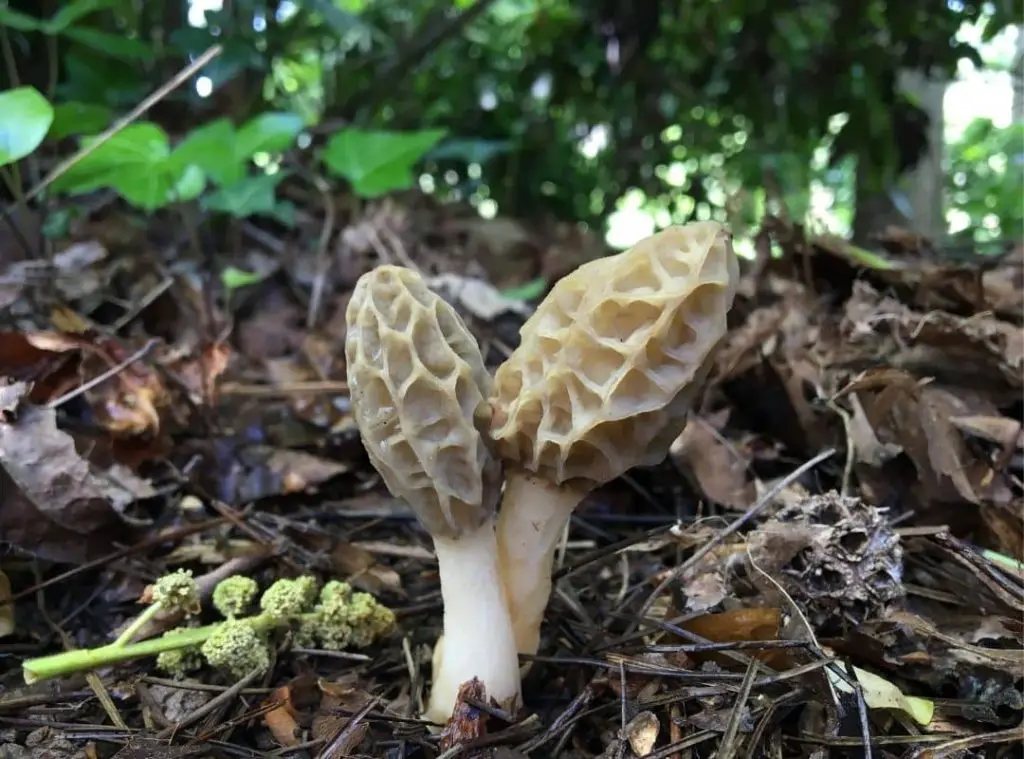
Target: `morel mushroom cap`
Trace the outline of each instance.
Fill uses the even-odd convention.
[[[514,637],[500,573],[493,519],[501,484],[501,463],[489,450],[483,433],[490,415],[486,397],[492,385],[476,341],[452,307],[428,288],[418,274],[400,266],[380,266],[359,278],[347,309],[346,359],[353,414],[368,456],[392,494],[407,501],[432,536],[438,564],[444,609],[443,652],[438,645],[429,704],[424,716],[435,722],[447,722],[455,707],[460,685],[477,678],[500,707],[513,711],[520,699],[519,669]]]
[[[507,480],[499,515],[498,540],[503,574],[520,653],[536,653],[543,612],[550,594],[550,575],[555,546],[574,509],[588,491],[640,465],[653,465],[665,458],[713,364],[714,354],[727,332],[727,317],[738,285],[739,269],[729,233],[718,223],[709,221],[671,227],[642,241],[623,253],[586,263],[558,282],[521,329],[521,343],[495,374],[491,435],[507,466]]]
[[[669,227],[622,253],[588,262],[558,282],[521,329],[521,344],[495,373],[494,401],[497,411],[491,432],[501,456],[558,484],[574,482],[591,488],[609,481],[635,466],[656,464],[665,457],[712,365],[714,350],[726,333],[726,320],[738,283],[738,264],[729,235],[719,223],[709,221]]]
[[[408,502],[431,535],[455,538],[464,530],[477,528],[493,515],[501,487],[501,463],[491,453],[480,430],[486,428],[490,412],[486,400],[493,384],[476,341],[456,311],[429,288],[415,271],[385,264],[359,278],[345,313],[349,331],[346,343],[347,376],[353,413],[370,460],[392,493]]]

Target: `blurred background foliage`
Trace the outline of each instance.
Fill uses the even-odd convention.
[[[100,131],[216,42],[225,50],[190,86],[179,88],[146,115],[178,139],[195,127],[226,115],[237,125],[266,109],[299,113],[308,128],[297,149],[316,150],[338,129],[447,130],[421,167],[420,187],[445,198],[470,200],[482,214],[579,221],[603,229],[625,213],[634,223],[610,232],[613,244],[623,245],[661,225],[690,218],[726,217],[741,234],[769,211],[848,234],[872,193],[900,205],[898,180],[927,153],[928,113],[899,84],[900,72],[917,71],[951,81],[964,66],[984,67],[978,50],[1021,20],[1012,2],[880,2],[725,0],[710,2],[598,0],[290,0],[157,0],[0,1],[3,89],[28,83],[62,106],[64,136]],[[1024,231],[1022,126],[980,117],[946,147],[944,203],[949,233],[975,243],[1019,237]],[[972,45],[960,33],[966,23],[978,32]]]

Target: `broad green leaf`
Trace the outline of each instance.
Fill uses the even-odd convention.
[[[69,102],[58,104],[54,110],[54,120],[47,137],[52,140],[59,140],[72,136],[99,133],[110,124],[113,115],[112,110],[104,106],[82,102]]]
[[[275,191],[278,184],[285,176],[285,171],[272,174],[264,174],[248,177],[233,185],[221,188],[201,201],[202,207],[206,210],[227,213],[239,218],[243,218],[256,214],[268,214],[273,213],[276,203]]]
[[[148,172],[131,169],[121,169],[109,174],[109,186],[116,190],[122,198],[137,208],[151,212],[177,201],[176,190],[178,177],[167,171],[165,166],[160,166]]]
[[[0,166],[8,165],[29,155],[42,143],[53,121],[54,111],[50,103],[33,87],[26,86],[0,93]]]
[[[46,22],[41,19],[11,9],[6,7],[0,7],[0,25],[23,32],[36,31],[41,30]]]
[[[260,152],[276,153],[286,150],[304,127],[302,118],[297,114],[285,112],[268,112],[256,116],[248,121],[239,129],[235,142],[235,154],[238,159],[245,160]]]
[[[77,21],[98,10],[106,9],[116,4],[118,0],[73,0],[58,11],[54,16],[43,24],[43,31],[48,34],[60,34]]]
[[[191,131],[172,153],[171,162],[181,167],[195,165],[207,174],[217,185],[226,186],[241,181],[245,175],[245,162],[236,155],[234,149],[236,133],[230,121],[225,118],[220,118]]]
[[[346,129],[333,134],[325,147],[324,160],[330,170],[350,182],[356,193],[367,198],[379,197],[391,191],[413,187],[415,180],[412,171],[415,164],[446,135],[446,130],[440,129],[411,132],[367,131],[356,129]]]
[[[265,277],[261,274],[243,270],[233,266],[227,266],[221,273],[220,278],[223,285],[229,291],[236,290],[240,288],[260,282]]]
[[[103,31],[86,27],[75,27],[64,30],[64,36],[107,56],[123,61],[140,62],[150,62],[154,57],[153,48],[140,40],[128,38],[122,35],[111,34]]]
[[[114,135],[105,143],[70,167],[68,171],[53,182],[52,189],[58,192],[83,193],[103,187],[113,187],[116,183],[133,182],[121,176],[124,172],[151,175],[164,171],[166,161],[170,153],[169,141],[165,132],[157,125],[150,122],[138,122],[129,126]],[[89,145],[96,138],[83,138],[83,145]]]

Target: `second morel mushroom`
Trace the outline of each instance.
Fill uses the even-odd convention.
[[[429,704],[424,717],[442,724],[452,715],[460,685],[477,677],[490,697],[505,709],[515,710],[520,700],[520,676],[514,638],[502,584],[493,518],[501,488],[501,464],[488,448],[484,434],[491,415],[487,401],[492,382],[476,342],[454,309],[430,289],[413,270],[386,264],[363,275],[356,284],[347,309],[346,361],[352,411],[370,460],[392,494],[407,501],[432,537],[438,562],[444,613],[442,650],[438,650]]]
[[[665,458],[711,368],[715,352],[726,332],[726,320],[738,285],[739,269],[729,233],[720,224],[708,221],[667,228],[619,254],[588,262],[558,281],[521,329],[521,344],[498,369],[494,378],[492,437],[506,464],[506,483],[498,519],[498,541],[507,596],[520,653],[536,654],[543,615],[550,595],[553,558],[560,537],[575,508],[588,492],[637,466],[656,464]]]

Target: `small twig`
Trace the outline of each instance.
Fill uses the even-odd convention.
[[[324,179],[314,173],[311,177],[312,183],[323,199],[324,207],[324,219],[317,245],[315,273],[307,315],[307,328],[312,329],[315,325],[317,315],[320,309],[327,273],[330,268],[330,259],[328,251],[329,243],[334,231],[336,214],[334,199],[331,193],[331,189]]]
[[[350,718],[348,723],[343,730],[338,733],[336,737],[319,752],[318,759],[322,759],[325,757],[334,757],[339,749],[344,746],[365,718],[381,700],[380,696],[374,696],[371,701]]]
[[[760,664],[756,658],[752,658],[749,663],[737,697],[731,712],[716,755],[716,759],[732,759],[736,751],[737,745],[737,738],[744,708],[749,698],[754,681]]]
[[[227,703],[239,695],[243,689],[260,676],[261,670],[256,668],[225,691],[169,727],[156,734],[156,739],[163,740],[170,738],[180,730],[197,721],[221,706]]]
[[[90,390],[119,373],[132,364],[146,356],[160,341],[154,338],[149,340],[143,347],[121,362],[100,375],[63,395],[47,403],[43,408],[54,409],[66,402]]]
[[[133,320],[144,310],[150,305],[172,285],[174,281],[173,277],[167,276],[151,290],[126,313],[120,318],[109,328],[112,333],[116,333]]]
[[[299,381],[276,384],[250,384],[231,382],[223,384],[219,389],[219,393],[224,396],[281,397],[287,397],[298,394],[311,393],[346,393],[348,389],[347,382],[332,380],[322,381]]]

